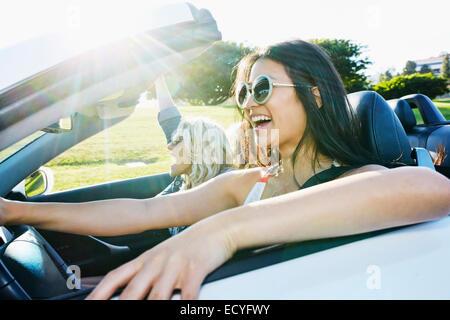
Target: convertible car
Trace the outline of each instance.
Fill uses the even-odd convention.
[[[60,192],[48,193],[52,178],[48,171],[39,169],[55,157],[84,140],[126,119],[136,110],[127,101],[137,98],[139,91],[161,74],[198,56],[213,43],[221,40],[221,34],[211,13],[188,4],[178,4],[159,8],[157,13],[149,13],[149,25],[140,33],[78,52],[56,36],[47,38],[41,52],[33,51],[33,56],[19,55],[19,51],[31,50],[28,42],[0,51],[0,63],[2,71],[0,86],[0,196],[10,199],[33,202],[79,202],[116,198],[151,198],[172,182],[166,173],[94,185]],[[449,299],[450,293],[450,217],[437,221],[344,237],[278,245],[239,251],[231,260],[213,272],[204,280],[199,299]],[[84,299],[91,290],[79,284],[79,270],[83,277],[102,275],[168,238],[168,230],[150,230],[140,234],[117,237],[94,237],[47,231],[24,225],[0,227],[0,299]],[[427,166],[449,177],[448,159],[435,166],[430,155],[437,143],[448,143],[449,124],[440,116],[420,126],[406,122],[401,112],[415,107],[424,108],[418,98],[410,97],[389,104],[375,92],[365,91],[349,95],[349,100],[361,118],[368,149],[383,160],[399,159],[409,166]],[[100,107],[98,101],[122,90],[128,93],[115,98],[115,103]],[[151,24],[154,18],[163,15],[165,23]],[[45,54],[49,47],[54,54]],[[26,57],[25,62],[16,57]],[[172,298],[180,298],[176,292]]]

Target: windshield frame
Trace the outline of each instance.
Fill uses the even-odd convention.
[[[2,150],[0,150],[0,165],[4,162],[9,159],[22,150],[42,137],[42,136],[46,134],[43,130],[39,130],[13,144]],[[37,135],[37,136],[31,139],[33,135]],[[9,149],[11,149],[11,152],[8,152]]]

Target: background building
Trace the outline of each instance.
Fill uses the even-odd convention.
[[[432,73],[436,76],[440,76],[444,58],[446,53],[443,53],[443,54],[437,57],[427,58],[428,59],[415,60],[416,65],[416,71],[419,72],[424,65],[428,65],[428,66],[432,71]]]

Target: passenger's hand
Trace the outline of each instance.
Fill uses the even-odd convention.
[[[169,239],[147,251],[137,258],[110,272],[106,276],[87,299],[108,299],[120,288],[127,285],[118,299],[169,299],[176,288],[181,289],[181,299],[194,299],[198,297],[200,287],[205,277],[231,257],[235,250],[231,242],[223,231],[217,231],[217,228],[209,228],[206,224],[201,225],[194,225],[176,236]]]

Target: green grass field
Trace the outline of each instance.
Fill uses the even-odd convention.
[[[434,102],[439,109],[447,120],[450,120],[450,99],[436,99],[438,100],[434,100]]]
[[[167,172],[172,161],[167,150],[164,135],[157,121],[157,108],[137,108],[130,117],[117,125],[82,142],[51,161],[45,166],[52,169],[55,179],[54,192],[106,182],[132,178],[152,174]],[[184,117],[208,117],[220,124],[226,129],[233,123],[239,120],[239,115],[233,107],[195,107],[191,106],[179,108]],[[140,162],[140,167],[132,165]]]

